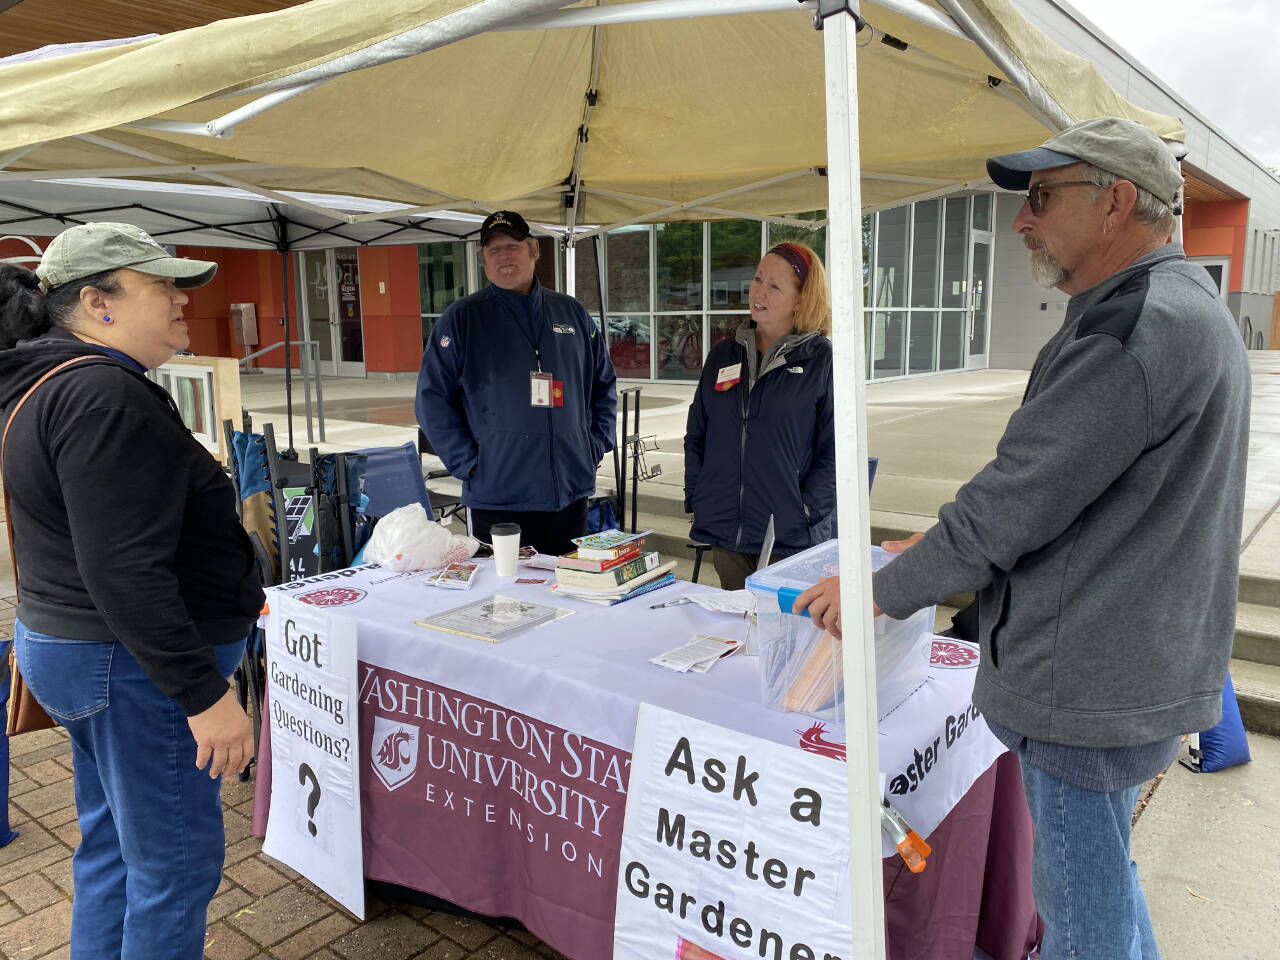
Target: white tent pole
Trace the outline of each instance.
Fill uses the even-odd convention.
[[[793,171],[760,181],[754,182],[689,201],[672,205],[640,215],[593,229],[579,234],[579,239],[592,236],[636,223],[659,218],[673,212],[697,209],[714,201],[786,182],[816,172],[817,168],[810,167],[800,170]],[[604,195],[605,191],[592,191],[588,189],[589,193],[598,192]]]
[[[241,189],[259,196],[308,210],[343,223],[351,223],[351,216],[345,213],[300,199],[204,170],[198,170],[198,175],[209,181]],[[162,155],[117,143],[109,139],[93,134],[81,134],[75,138],[101,147],[128,155],[162,164],[173,165],[172,159]],[[150,175],[144,171],[143,175]]]
[[[41,181],[67,179],[148,177],[165,175],[189,174],[202,176],[206,173],[224,171],[243,171],[273,168],[273,164],[261,162],[226,162],[228,163],[198,165],[186,164],[152,165],[143,167],[84,169],[13,171],[0,171],[0,182],[15,181]]]
[[[978,189],[992,189],[993,185],[989,178],[982,178],[964,182],[957,182],[941,187],[920,193],[896,198],[877,204],[863,206],[863,214],[866,215],[910,203],[920,202],[957,193],[962,191]]]
[[[462,9],[372,45],[299,72],[245,88],[226,91],[214,97],[242,96],[293,88],[406,58],[455,43],[472,36],[495,30],[510,23],[565,6],[574,0],[483,0]]]
[[[828,187],[827,268],[832,291],[836,449],[842,614],[846,765],[850,853],[849,862],[853,957],[880,960],[885,956],[874,631],[871,618],[870,539],[866,421],[865,349],[863,337],[860,178],[855,20],[842,11],[824,21],[824,41],[827,114]]]
[[[651,0],[651,2],[638,2],[558,11],[535,16],[519,22],[498,28],[494,32],[507,31],[609,25],[675,19],[689,19],[731,14],[763,13],[802,10],[812,11],[818,6],[814,0],[698,0]],[[876,0],[878,6],[962,40],[970,40],[951,18],[918,0]]]
[[[1041,114],[1040,122],[1048,122],[1050,130],[1061,130],[1071,125],[1074,121],[1048,93],[1020,59],[1001,38],[987,31],[984,24],[970,14],[966,0],[938,0],[939,4],[1000,70],[1026,97],[1032,108]]]
[[[17,149],[16,149],[0,157],[0,170],[2,170],[11,163],[15,162],[27,153],[40,144],[31,144]]]

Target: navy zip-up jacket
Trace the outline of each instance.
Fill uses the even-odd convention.
[[[535,278],[533,292],[527,296],[491,286],[448,305],[425,348],[417,387],[416,416],[433,447],[451,474],[463,481],[462,502],[471,508],[555,512],[594,493],[596,469],[603,455],[615,446],[616,378],[605,340],[584,307],[571,297],[543,288]],[[538,368],[540,352],[542,371],[563,384],[563,406],[532,407],[529,375]]]
[[[695,514],[691,536],[725,549],[756,554],[762,547],[770,513],[774,515],[775,553],[793,553],[834,537],[836,495],[832,347],[829,339],[820,335],[783,337],[763,360],[762,371],[755,379],[754,327],[745,326],[734,339],[722,341],[710,350],[688,417],[685,441],[685,509]],[[726,390],[715,389],[720,371],[739,364],[740,381]]]

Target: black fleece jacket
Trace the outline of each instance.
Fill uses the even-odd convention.
[[[19,575],[19,618],[30,631],[76,640],[121,642],[161,690],[191,716],[213,705],[228,690],[211,646],[243,638],[263,603],[250,544],[236,514],[233,487],[214,458],[190,435],[166,391],[65,331],[56,329],[0,353],[0,402],[5,422],[15,404],[40,375],[74,355],[101,358],[75,365],[41,385],[17,415],[8,435],[4,466]]]

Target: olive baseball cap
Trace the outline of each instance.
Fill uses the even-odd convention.
[[[1099,117],[1080,122],[1055,135],[1039,147],[988,159],[986,165],[989,176],[1001,188],[1022,191],[1029,187],[1031,172],[1039,170],[1048,170],[1084,161],[1142,187],[1159,199],[1171,205],[1176,204],[1183,179],[1173,153],[1151,129],[1131,120],[1113,117]]]
[[[127,223],[97,222],[70,227],[54,238],[43,254],[36,272],[44,291],[84,277],[121,268],[128,268],[152,275],[173,278],[178,287],[188,289],[202,286],[211,281],[217,270],[217,263],[176,257],[139,227]]]

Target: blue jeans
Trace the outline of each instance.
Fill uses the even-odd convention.
[[[14,625],[17,656],[26,681],[39,701],[67,730],[73,745],[75,797],[82,839],[73,859],[74,892],[70,953],[73,960],[201,960],[203,951],[207,907],[219,884],[226,850],[219,782],[195,767],[196,745],[182,709],[157,688],[122,644],[67,640],[31,632],[20,622]],[[229,678],[242,657],[243,643],[214,647],[220,668]]]
[[[9,738],[4,730],[0,728],[0,784],[3,788],[0,792],[0,802],[3,806],[3,813],[0,817],[0,848],[17,839],[18,833],[10,829],[8,804],[9,796],[9,763],[10,757]],[[11,641],[0,641],[0,718],[6,717],[7,705],[10,693],[10,678],[8,674],[8,658]]]
[[[1145,898],[1129,851],[1131,818],[1141,785],[1109,793],[1096,792],[1073,786],[1028,763],[1020,750],[1023,783],[1034,828],[1033,859],[1033,895],[1045,928],[1039,958],[1046,960],[1160,960]]]

